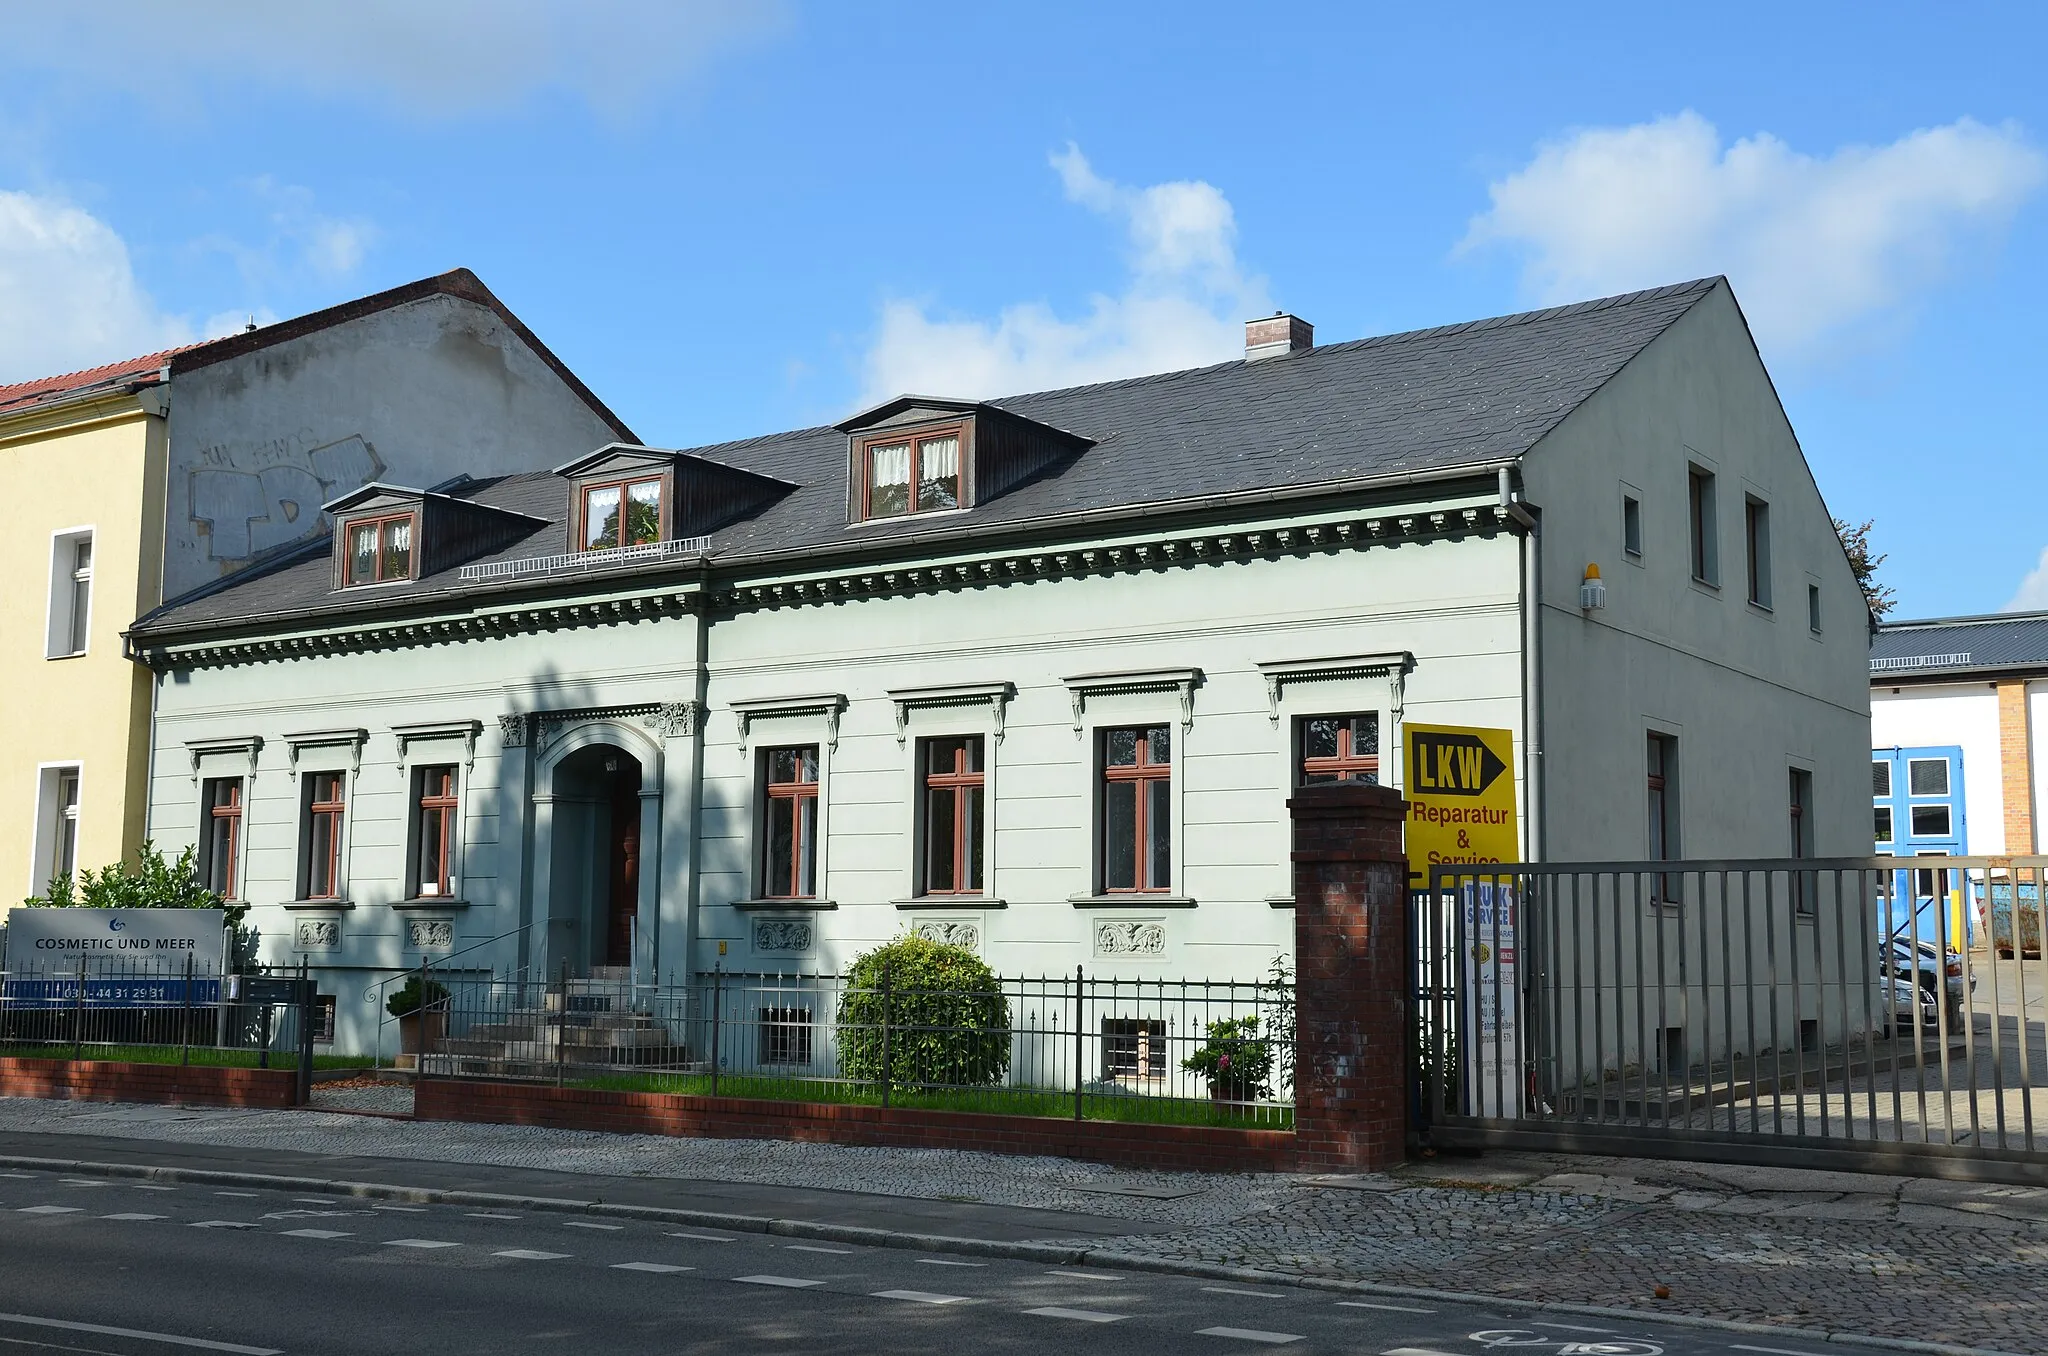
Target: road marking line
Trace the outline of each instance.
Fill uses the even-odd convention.
[[[436,1249],[461,1246],[454,1242],[420,1239],[386,1240],[385,1246],[406,1247],[424,1249]]]
[[[1073,1279],[1110,1282],[1120,1282],[1125,1279],[1122,1275],[1096,1273],[1064,1269],[1049,1270],[1044,1274]]]
[[[920,1264],[956,1267],[984,1268],[989,1265],[984,1262],[976,1262],[946,1259],[926,1258],[919,1258],[915,1261]]]
[[[737,1241],[736,1237],[719,1236],[699,1233],[681,1232],[671,1232],[666,1235],[670,1237],[700,1241],[727,1243]]]
[[[353,1236],[351,1232],[307,1228],[283,1231],[283,1236],[328,1240]]]
[[[596,1230],[611,1231],[618,1231],[623,1229],[622,1225],[586,1221],[571,1220],[563,1222],[564,1227],[572,1227]]]
[[[520,1215],[508,1213],[484,1212],[471,1212],[466,1216],[470,1218],[505,1220],[515,1220],[521,1218]]]
[[[429,1213],[429,1207],[386,1204],[373,1204],[370,1208],[374,1210],[409,1213]]]
[[[570,1258],[572,1254],[522,1249],[509,1249],[492,1252],[492,1256],[520,1260],[556,1260]]]
[[[220,1220],[210,1220],[191,1223],[188,1227],[198,1228],[253,1229],[261,1228],[259,1224],[253,1222]]]
[[[1383,1352],[1380,1356],[1454,1356],[1454,1354],[1445,1352],[1439,1349],[1408,1347],[1400,1347]]]
[[[260,1193],[252,1192],[225,1190],[217,1190],[212,1194],[225,1197],[248,1198],[257,1198]]]
[[[1127,1319],[1129,1315],[1084,1310],[1052,1306],[1024,1310],[1028,1314],[1095,1323],[1110,1323]]]
[[[97,1179],[58,1179],[60,1183],[79,1187],[100,1188],[110,1185],[106,1181]]]
[[[129,1185],[134,1189],[168,1192],[178,1190],[176,1186],[142,1183],[130,1183]]]
[[[0,1174],[0,1177],[24,1180],[37,1180],[38,1174],[15,1172],[5,1172]]]
[[[968,1297],[955,1296],[914,1290],[895,1289],[871,1293],[872,1297],[906,1301],[932,1305],[948,1305],[972,1302]]]
[[[807,1288],[822,1285],[823,1281],[766,1275],[753,1275],[734,1278],[735,1282],[789,1288]]]
[[[156,1221],[168,1218],[162,1215],[143,1213],[115,1213],[101,1216],[102,1219],[120,1221]]]
[[[1196,1331],[1196,1335],[1208,1336],[1278,1345],[1304,1340],[1304,1335],[1289,1334],[1228,1327],[1212,1327]]]
[[[77,1213],[83,1208],[51,1205],[40,1205],[40,1206],[20,1208],[19,1213],[46,1214]]]
[[[1531,1320],[1531,1327],[1546,1328],[1566,1331],[1597,1334],[1613,1334],[1619,1330],[1577,1325],[1537,1321]]]
[[[1731,1344],[1731,1349],[1735,1350],[1762,1353],[1768,1353],[1772,1356],[1814,1356],[1814,1354],[1806,1352],[1789,1349]]]
[[[1436,1309],[1387,1303],[1357,1301],[1337,1301],[1339,1307],[1357,1307],[1395,1312],[1422,1314],[1435,1314]]]
[[[295,1204],[331,1205],[339,1203],[336,1197],[320,1197],[318,1198],[290,1198]]]
[[[616,1264],[612,1264],[611,1268],[646,1273],[665,1274],[682,1272],[694,1270],[694,1267],[636,1261]]]
[[[285,1356],[281,1349],[264,1348],[133,1329],[13,1314],[0,1314],[0,1322],[144,1340],[159,1343],[229,1353],[233,1356]]]
[[[798,1244],[796,1245],[785,1245],[788,1250],[805,1251],[803,1252],[839,1256],[852,1255],[854,1250],[822,1246]]]
[[[1267,1298],[1281,1298],[1280,1292],[1238,1288],[1226,1286],[1208,1286],[1200,1288],[1205,1292],[1210,1293]]]

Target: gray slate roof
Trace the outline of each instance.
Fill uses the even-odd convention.
[[[1986,672],[2048,671],[2048,611],[1884,623],[1872,639],[1872,682],[1877,685],[1893,679],[1938,676],[1964,677]]]
[[[905,554],[1001,529],[1083,515],[1142,515],[1196,502],[1254,501],[1274,492],[1328,485],[1333,491],[1425,472],[1479,471],[1517,459],[1723,280],[1712,278],[1556,308],[1312,348],[1292,355],[1002,398],[987,403],[1093,440],[1092,448],[961,516],[901,518],[849,527],[845,519],[847,436],[833,428],[811,428],[687,450],[710,459],[794,482],[800,487],[754,517],[725,526],[710,539],[713,565],[738,566],[786,554],[809,556],[900,542]],[[254,568],[158,609],[134,628],[142,636],[306,613],[340,613],[410,597],[490,591],[493,585],[459,582],[455,570],[372,592],[335,590],[329,552],[309,546],[305,552]],[[476,481],[449,492],[548,519],[554,524],[488,559],[536,557],[563,551],[569,486],[548,472]],[[562,587],[587,588],[593,576],[577,576]]]

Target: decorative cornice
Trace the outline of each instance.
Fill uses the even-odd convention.
[[[464,720],[411,723],[392,726],[392,731],[396,738],[398,758],[403,772],[403,763],[411,743],[422,740],[459,738],[464,741],[464,769],[473,768],[476,744],[482,729],[482,721],[470,719]]]
[[[287,750],[289,776],[297,778],[300,751],[305,748],[347,746],[350,754],[350,768],[352,777],[360,771],[361,754],[368,737],[368,730],[359,727],[299,732],[283,735]]]
[[[1285,661],[1261,662],[1256,665],[1265,680],[1270,719],[1276,726],[1280,719],[1280,701],[1284,687],[1292,683],[1329,681],[1363,677],[1386,677],[1392,685],[1393,720],[1400,721],[1404,702],[1405,675],[1415,667],[1415,657],[1410,651],[1383,653]]]
[[[1074,732],[1078,736],[1083,732],[1086,700],[1091,695],[1164,691],[1176,691],[1179,701],[1183,734],[1191,731],[1193,720],[1193,689],[1202,682],[1202,671],[1198,668],[1139,670],[1079,675],[1062,679],[1070,693]]]
[[[1014,684],[1006,680],[997,682],[954,684],[890,690],[887,694],[894,706],[897,742],[901,745],[907,742],[908,717],[910,709],[988,703],[992,709],[994,738],[999,742],[1003,739],[1006,707],[1017,691]]]
[[[525,742],[527,722],[531,722],[535,730],[532,743],[537,753],[546,749],[570,726],[591,721],[629,722],[638,724],[658,740],[695,736],[702,728],[703,705],[693,700],[687,701],[660,701],[540,711],[526,715],[501,715],[499,721],[507,746],[511,746],[515,724],[520,742]]]
[[[848,703],[845,695],[833,693],[769,698],[740,699],[728,703],[738,719],[738,747],[744,753],[752,722],[759,718],[820,714],[826,718],[827,745],[835,750],[838,742],[840,717]]]
[[[192,781],[197,785],[202,757],[243,752],[247,756],[249,780],[254,781],[257,771],[258,756],[265,740],[259,734],[187,741],[186,746],[190,760]]]
[[[906,596],[990,585],[1121,573],[1352,550],[1519,530],[1503,507],[1485,504],[1378,517],[1361,517],[1241,531],[1186,532],[1150,541],[1103,546],[997,552],[941,564],[832,570],[811,578],[758,583],[707,582],[708,592],[666,590],[633,597],[517,604],[457,617],[433,617],[339,626],[330,630],[217,642],[153,643],[147,634],[131,638],[135,656],[153,668],[226,666],[332,653],[407,648],[518,634],[666,619],[711,610],[730,612],[816,604],[876,596]],[[454,594],[451,605],[488,605],[474,595]],[[318,625],[319,617],[305,617],[300,625]]]

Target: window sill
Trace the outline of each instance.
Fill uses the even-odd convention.
[[[1774,619],[1775,615],[1774,609],[1768,604],[1759,602],[1751,598],[1746,604],[1749,610],[1768,619]]]
[[[1692,587],[1717,597],[1721,595],[1721,587],[1718,582],[1703,578],[1695,575],[1690,577],[1689,581]]]
[[[1284,895],[1270,895],[1264,900],[1271,909],[1291,909],[1296,907],[1296,896],[1292,894]]]
[[[980,895],[935,895],[893,900],[892,905],[899,910],[945,908],[972,910],[1004,909],[1008,906],[1004,900]]]
[[[470,908],[470,902],[458,897],[412,897],[393,901],[390,906],[393,910],[406,911],[437,910],[458,910]]]
[[[58,654],[46,654],[45,659],[52,662],[87,658],[89,651],[82,650]]]
[[[1093,895],[1085,894],[1070,896],[1068,902],[1078,909],[1102,908],[1173,909],[1185,909],[1197,907],[1196,901],[1192,898],[1169,893],[1133,892]]]
[[[964,516],[972,512],[972,505],[951,508],[924,510],[881,516],[864,517],[848,523],[846,530],[853,531],[887,524]]]
[[[288,911],[345,911],[355,909],[355,903],[342,897],[331,899],[296,899],[282,902],[281,907]],[[241,904],[247,901],[236,901]]]
[[[742,912],[790,911],[829,911],[838,909],[837,901],[815,898],[753,898],[732,902],[731,907]]]

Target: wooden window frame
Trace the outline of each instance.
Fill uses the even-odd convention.
[[[206,858],[209,876],[214,858],[215,837],[224,823],[227,840],[222,873],[224,879],[206,881],[207,887],[227,899],[239,899],[239,857],[244,819],[244,783],[241,777],[208,778],[204,784],[206,819]],[[232,800],[226,805],[216,804],[214,788],[224,785],[231,788]]]
[[[340,571],[343,587],[359,587],[378,584],[416,580],[420,574],[419,564],[421,543],[418,512],[406,511],[345,520],[341,532],[341,548]],[[388,579],[384,577],[384,529],[400,521],[410,526],[411,545],[408,551],[408,574]],[[353,536],[356,532],[367,527],[376,527],[379,531],[379,548],[374,557],[373,578],[360,580],[354,576]]]
[[[579,552],[621,549],[628,546],[657,544],[670,538],[673,478],[666,470],[576,482],[571,551]],[[660,492],[657,533],[654,543],[629,543],[624,540],[626,496],[629,487],[650,482],[658,484]],[[621,495],[620,514],[621,541],[617,547],[588,546],[589,498],[593,491],[617,488]]]
[[[760,829],[761,899],[806,900],[818,898],[817,843],[805,836],[801,802],[807,799],[815,803],[812,818],[814,833],[822,828],[822,805],[819,799],[823,771],[822,750],[815,744],[777,746],[761,750],[763,798]],[[778,882],[773,879],[771,819],[777,800],[791,800],[791,856],[788,880]],[[776,782],[773,762],[776,752],[809,751],[815,776],[809,781]],[[798,893],[806,850],[809,854],[812,891]]]
[[[454,898],[456,831],[460,806],[459,768],[453,764],[427,764],[416,769],[416,785],[413,807],[413,851],[411,893],[413,898]],[[438,850],[441,873],[437,879],[430,881],[421,873],[422,857],[427,844],[427,821],[431,812],[439,812]],[[446,775],[448,789],[445,795],[428,793],[430,780]]]
[[[983,834],[987,812],[987,742],[981,734],[931,736],[918,742],[918,771],[920,790],[918,809],[924,853],[920,865],[920,895],[935,898],[980,897],[986,892],[985,880],[944,890],[931,886],[931,803],[934,792],[950,792],[953,800],[952,835],[953,880],[960,883],[968,874],[968,864],[973,860],[972,843],[964,812],[970,790],[982,790],[982,814],[972,833]],[[933,745],[950,743],[962,746],[955,750],[954,771],[936,774],[929,769],[928,753]],[[979,770],[967,770],[962,766],[969,741],[981,745]]]
[[[1097,869],[1102,895],[1140,895],[1171,893],[1171,859],[1172,811],[1168,809],[1169,878],[1165,883],[1150,881],[1150,854],[1146,850],[1150,820],[1149,783],[1163,781],[1172,786],[1174,730],[1168,721],[1145,724],[1108,726],[1097,729],[1098,792]],[[1107,836],[1107,792],[1117,782],[1135,783],[1132,853],[1134,858],[1133,886],[1115,888],[1108,885],[1109,842]],[[1137,731],[1136,763],[1129,766],[1112,765],[1108,759],[1108,741],[1113,734],[1126,730]],[[1168,760],[1163,763],[1150,763],[1150,731],[1166,728],[1169,738]]]
[[[949,509],[924,509],[918,502],[922,444],[950,437],[956,439],[958,447],[956,473],[959,485],[955,509],[971,507],[969,463],[972,445],[971,424],[964,421],[958,424],[901,429],[863,435],[855,443],[854,472],[857,483],[860,521],[885,521]],[[877,516],[871,512],[871,456],[875,447],[906,443],[910,446],[908,506],[903,513]]]
[[[1308,786],[1307,777],[1335,775],[1339,783],[1350,782],[1378,785],[1382,756],[1378,753],[1359,754],[1352,751],[1351,721],[1370,718],[1378,727],[1380,714],[1376,711],[1354,711],[1305,715],[1297,718],[1295,732],[1295,785]],[[1315,720],[1333,720],[1341,722],[1338,731],[1338,753],[1333,757],[1309,757],[1304,749],[1307,724]]]
[[[304,775],[315,780],[309,781],[306,793],[304,820],[304,892],[301,898],[308,900],[332,900],[341,898],[341,866],[348,788],[348,774],[338,770],[307,771]],[[313,848],[316,837],[313,827],[322,816],[330,819],[326,863],[327,889],[316,893]],[[325,802],[316,798],[317,778],[332,777],[336,788],[336,798]]]

